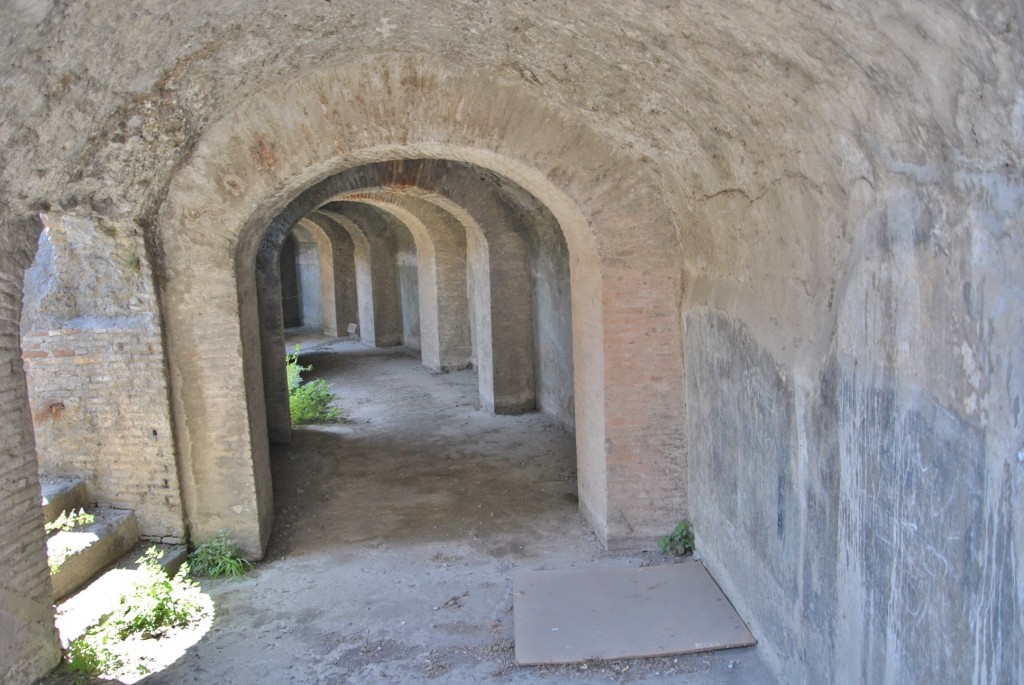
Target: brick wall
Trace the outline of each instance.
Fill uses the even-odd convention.
[[[181,504],[165,386],[162,346],[158,331],[151,328],[125,328],[69,329],[30,332],[23,336],[23,356],[28,379],[40,468],[43,473],[77,475],[86,478],[90,493],[99,502],[134,509],[145,536],[170,541],[183,540]]]
[[[184,539],[183,513],[170,417],[163,345],[151,270],[138,227],[71,215],[44,216],[46,227],[32,266],[26,273],[21,321],[22,355],[25,367],[40,470],[50,474],[80,476],[86,480],[91,494],[98,502],[135,510],[144,537],[174,542]]]
[[[0,280],[0,501],[4,502],[0,521],[0,683],[30,682],[56,665],[60,656],[53,620],[52,591],[46,558],[39,484],[24,374],[19,354],[18,330],[21,296],[21,274],[29,258],[27,253],[19,254],[19,237],[11,225],[0,222],[0,273],[5,275]]]

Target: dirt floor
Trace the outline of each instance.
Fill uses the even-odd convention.
[[[212,627],[172,665],[139,681],[147,684],[208,683],[247,685],[254,683],[596,683],[775,684],[755,647],[695,655],[546,667],[517,667],[513,657],[512,572],[590,566],[607,568],[672,562],[658,553],[607,554],[577,509],[573,436],[544,414],[497,418],[480,409],[473,372],[432,373],[407,349],[371,349],[352,342],[302,337],[302,360],[333,385],[349,423],[296,429],[291,446],[275,448],[272,454],[276,519],[266,559],[245,579],[209,581],[202,585],[216,606]]]

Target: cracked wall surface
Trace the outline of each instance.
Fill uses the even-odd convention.
[[[13,513],[0,530],[11,546],[0,562],[0,596],[43,597],[42,531],[33,534],[38,490],[18,331],[23,280],[40,230],[39,213],[54,212],[138,228],[154,273],[168,358],[178,468],[187,473],[220,449],[251,456],[265,448],[265,411],[237,410],[248,380],[260,377],[258,356],[236,368],[242,339],[255,334],[238,309],[256,295],[253,283],[234,280],[234,259],[289,201],[327,176],[363,164],[398,158],[447,157],[505,174],[533,193],[563,225],[571,277],[577,446],[591,476],[581,480],[581,502],[603,540],[643,546],[684,515],[694,520],[701,552],[787,682],[905,682],[937,678],[980,683],[1024,681],[1024,501],[1022,218],[1024,214],[1024,73],[1020,2],[814,2],[779,5],[755,1],[550,3],[436,0],[404,5],[317,1],[171,2],[161,4],[7,3],[0,11],[0,265],[4,504]],[[3,601],[1,614],[17,629],[0,631],[11,679],[28,682],[55,658],[44,612]],[[226,332],[224,362],[187,358],[217,315],[238,322]],[[248,516],[270,495],[242,481],[225,503]],[[207,322],[188,313],[199,292],[220,293]],[[202,403],[182,390],[183,378],[214,374]],[[218,526],[220,513],[191,510],[201,525]],[[185,509],[195,499],[182,478]]]

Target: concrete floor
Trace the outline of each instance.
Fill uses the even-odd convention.
[[[561,569],[584,566],[617,567],[667,562],[659,553],[606,554],[577,509],[573,437],[544,414],[495,418],[479,409],[473,372],[430,373],[406,350],[376,348],[303,336],[303,363],[313,363],[316,376],[330,380],[351,423],[296,429],[291,446],[276,448],[272,454],[276,520],[266,560],[245,580],[205,582],[217,608],[211,631],[172,666],[141,681],[152,684],[177,683],[449,683],[751,683],[767,685],[776,683],[754,648],[687,656],[550,667],[519,667],[514,663],[511,576],[517,570]]]

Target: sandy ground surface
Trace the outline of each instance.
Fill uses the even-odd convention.
[[[296,429],[291,446],[276,447],[272,453],[276,519],[266,559],[246,579],[209,581],[202,585],[216,606],[211,628],[172,665],[139,681],[147,684],[208,683],[247,685],[254,683],[596,683],[775,684],[755,647],[695,655],[543,667],[517,666],[514,660],[511,579],[514,572],[591,566],[608,568],[672,562],[658,553],[607,554],[577,509],[573,437],[543,414],[496,418],[479,408],[473,372],[431,373],[409,351],[370,349],[354,343],[304,336],[301,359],[334,386],[349,423]],[[56,675],[47,685],[73,681]]]

